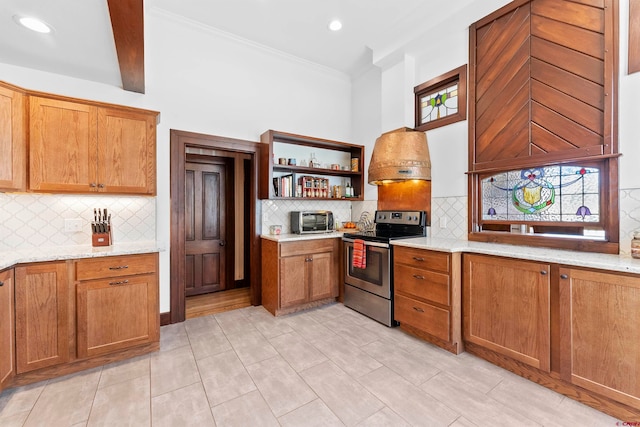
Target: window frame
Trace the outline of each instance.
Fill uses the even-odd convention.
[[[457,68],[432,79],[419,85],[414,88],[415,120],[415,129],[419,131],[426,131],[467,119],[467,63]],[[439,91],[455,82],[458,84],[458,112],[439,119],[424,123],[421,120],[422,115],[421,98],[425,96]]]

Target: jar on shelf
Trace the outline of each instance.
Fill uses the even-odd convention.
[[[631,256],[634,258],[639,258],[640,260],[640,230],[633,232],[633,238],[631,242]]]

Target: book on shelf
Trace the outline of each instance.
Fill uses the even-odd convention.
[[[273,182],[274,192],[276,197],[295,197],[295,182],[293,174],[289,174],[273,178]]]

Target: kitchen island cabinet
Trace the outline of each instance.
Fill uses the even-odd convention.
[[[404,330],[457,354],[463,351],[461,331],[461,311],[460,254],[401,247],[395,247],[393,254],[394,280],[394,316]]]
[[[10,269],[0,272],[0,391],[6,387],[12,379],[15,374],[15,341],[14,318],[14,269]]]
[[[43,368],[64,364],[70,360],[69,333],[68,275],[66,261],[41,263],[15,267],[15,296],[16,370],[17,374],[23,373]]]
[[[112,257],[97,259],[86,259],[74,261],[76,281],[77,337],[77,353],[79,359],[109,353],[134,346],[151,343],[159,340],[159,316],[157,262],[157,254]]]
[[[89,102],[54,96],[29,96],[30,112],[29,117],[29,190],[41,192],[74,193],[155,194],[156,156],[156,112]]]
[[[329,302],[335,301],[339,293],[338,286],[340,239],[332,238],[328,239],[307,240],[294,242],[277,242],[270,240],[262,239],[262,302],[264,307],[274,315],[280,315]]]
[[[26,187],[26,163],[27,139],[25,98],[24,91],[16,87],[0,82],[0,191],[24,191]]]

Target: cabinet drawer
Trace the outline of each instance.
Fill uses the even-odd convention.
[[[445,341],[450,341],[450,320],[449,311],[396,294],[394,304],[395,320],[410,325]]]
[[[337,250],[339,239],[337,238],[321,238],[314,240],[306,240],[294,242],[284,242],[279,244],[280,252],[280,257],[311,254],[316,253],[330,252],[336,250]]]
[[[450,254],[442,252],[431,251],[419,249],[395,246],[394,249],[394,263],[400,263],[412,266],[413,267],[448,273],[450,272]]]
[[[394,272],[394,286],[396,291],[404,293],[440,304],[450,306],[450,280],[449,275],[402,265],[396,265]]]
[[[103,278],[142,274],[147,273],[156,273],[157,267],[156,262],[157,254],[151,253],[152,254],[132,255],[107,257],[78,260],[75,264],[75,275],[77,281],[89,280]]]

